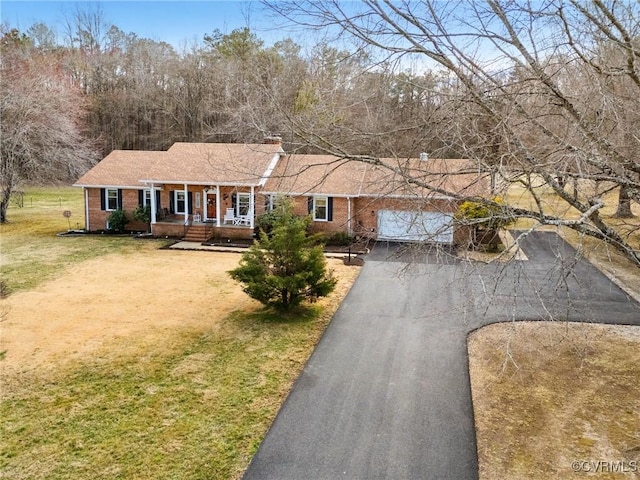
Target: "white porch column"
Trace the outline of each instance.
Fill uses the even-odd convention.
[[[251,186],[250,203],[250,209],[249,214],[250,222],[250,226],[253,230],[254,226],[255,206],[254,186]]]
[[[151,205],[151,224],[155,224],[157,220],[157,211],[156,196],[155,187],[153,183],[152,183],[150,187],[151,189],[150,199]]]
[[[221,215],[220,194],[220,185],[216,185],[216,226],[219,227],[221,226]]]
[[[185,207],[184,218],[185,216],[184,223],[186,224],[188,223],[189,217],[189,206],[190,208],[189,201],[188,190],[188,186],[185,182],[184,187]]]

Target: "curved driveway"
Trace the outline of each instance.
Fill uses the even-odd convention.
[[[275,420],[244,476],[245,480],[422,479],[475,479],[478,471],[466,343],[467,334],[481,326],[501,321],[558,319],[576,321],[630,324],[640,324],[640,306],[591,265],[575,258],[575,252],[555,234],[537,232],[522,240],[521,245],[529,261],[498,265],[473,264],[422,254],[397,258],[392,249],[379,246],[369,255],[356,283],[334,317]]]

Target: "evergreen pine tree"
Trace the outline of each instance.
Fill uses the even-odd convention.
[[[282,199],[273,214],[273,228],[269,234],[261,231],[259,240],[243,255],[239,267],[229,272],[232,278],[243,284],[243,289],[248,295],[266,305],[285,310],[296,306],[306,299],[312,300],[319,297],[326,296],[334,290],[337,281],[327,269],[322,247],[318,243],[317,237],[307,235],[309,217],[299,217],[294,214],[292,201]]]

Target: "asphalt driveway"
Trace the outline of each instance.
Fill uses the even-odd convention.
[[[502,321],[559,319],[563,320],[629,324],[640,324],[640,306],[591,265],[575,258],[575,252],[554,233],[531,233],[520,244],[530,261],[498,265],[471,264],[433,255],[394,256],[394,248],[380,245],[369,255],[359,277],[333,319],[274,422],[246,472],[244,479],[312,480],[353,479],[473,479],[479,476],[466,346],[467,334],[483,325]]]

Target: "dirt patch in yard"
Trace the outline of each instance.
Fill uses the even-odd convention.
[[[236,253],[188,252],[158,250],[134,254],[109,255],[70,266],[63,275],[30,291],[18,293],[0,301],[0,311],[4,313],[4,320],[0,325],[0,352],[4,352],[0,365],[5,374],[59,366],[70,360],[76,360],[99,351],[116,342],[122,354],[140,351],[140,346],[146,346],[146,352],[170,347],[172,332],[203,332],[216,327],[216,323],[233,311],[255,307],[259,304],[248,297],[226,272],[236,266],[241,256]],[[338,278],[354,278],[357,273],[342,265],[340,260],[329,260],[329,266],[334,269]],[[348,288],[352,282],[347,282],[342,288]]]
[[[595,474],[600,478],[640,478],[640,327],[548,322],[524,322],[491,325],[473,333],[469,338],[470,367],[481,479],[525,478],[529,479],[582,478]]]

